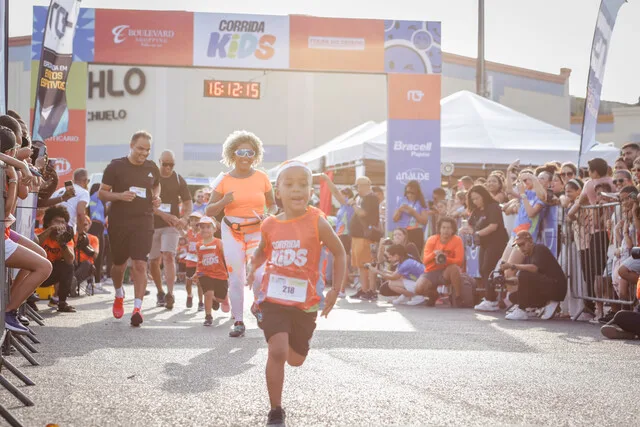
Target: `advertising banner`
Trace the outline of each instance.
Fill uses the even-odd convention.
[[[596,137],[596,127],[606,63],[611,38],[618,12],[620,8],[626,1],[624,0],[602,0],[599,11],[593,40],[587,86],[583,124],[581,140],[580,156],[587,152],[597,144]]]
[[[80,8],[73,40],[73,62],[94,62],[94,41],[95,13],[95,9]],[[42,47],[42,43],[44,39],[44,32],[47,20],[48,12],[48,7],[44,6],[33,6],[33,13],[32,50],[32,60],[38,61],[41,59]]]
[[[441,37],[441,22],[400,21],[384,20],[385,32],[384,55],[385,73],[431,74],[440,74],[442,70]]]
[[[393,219],[393,215],[404,193],[404,189],[408,182],[414,180],[418,182],[426,199],[430,199],[433,189],[439,187],[441,182],[440,169],[441,148],[440,143],[440,120],[410,120],[388,119],[387,138],[386,186],[387,194],[387,232],[397,227]]]
[[[163,65],[171,66],[192,66],[193,32],[193,13],[188,12],[97,9],[95,17],[95,62],[117,64]]]
[[[336,18],[326,18],[292,15],[290,19],[290,68],[294,70],[339,71],[370,73],[384,73],[384,20],[371,20]]]
[[[440,109],[441,79],[440,75],[416,75],[390,74],[387,76],[388,84],[388,117],[392,119],[438,120],[440,120]]]
[[[52,0],[49,9],[48,17],[45,27],[42,54],[37,81],[35,110],[33,126],[33,139],[46,139],[66,132],[68,126],[69,112],[67,107],[66,92],[67,80],[73,60],[72,53],[75,28],[80,8],[80,0]]]
[[[259,69],[289,69],[289,16],[230,14],[196,13],[194,19],[193,65],[200,66]]]
[[[479,246],[475,246],[465,245],[465,252],[466,272],[470,277],[475,278],[480,278],[479,253]]]
[[[74,169],[85,167],[86,151],[86,110],[69,110],[69,128],[65,133],[45,140],[46,145],[49,158],[55,158],[57,160],[54,166],[59,178],[59,186],[62,186],[65,180],[71,180]]]

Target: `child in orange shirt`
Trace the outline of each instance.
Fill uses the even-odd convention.
[[[186,275],[186,282],[187,302],[186,307],[191,308],[193,303],[192,290],[193,278],[196,272],[197,262],[197,246],[200,239],[198,232],[198,224],[203,215],[198,212],[193,212],[189,217],[189,225],[186,233],[187,245],[187,252],[185,257]],[[198,311],[203,311],[204,309],[203,297],[201,288],[198,285]]]
[[[203,216],[199,222],[199,233],[202,239],[198,244],[197,251],[197,269],[194,278],[198,283],[204,294],[205,316],[204,326],[211,326],[213,321],[212,314],[212,310],[218,310],[222,305],[222,311],[226,313],[230,310],[228,299],[228,277],[221,240],[214,237],[216,226],[215,222],[211,217]]]
[[[309,343],[316,326],[317,313],[320,308],[322,296],[317,286],[321,273],[319,267],[324,244],[334,256],[332,287],[326,295],[322,315],[326,317],[333,307],[346,276],[346,253],[340,240],[320,210],[307,205],[312,191],[312,172],[306,165],[298,161],[289,161],[280,166],[276,180],[276,195],[282,202],[284,212],[276,216],[268,217],[261,226],[261,241],[250,262],[247,283],[253,284],[256,270],[266,262],[257,302],[260,311],[256,313],[268,344],[268,357],[266,369],[267,386],[271,407],[268,417],[268,424],[284,425],[285,413],[281,406],[282,391],[284,380],[284,365],[302,366],[309,351]]]

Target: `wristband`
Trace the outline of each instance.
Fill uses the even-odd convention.
[[[18,180],[16,179],[9,179],[8,182],[8,184],[12,184],[13,183],[17,184],[18,182]]]

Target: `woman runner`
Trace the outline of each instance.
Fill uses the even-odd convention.
[[[229,293],[232,315],[235,321],[230,337],[244,337],[245,327],[243,320],[244,298],[244,286],[246,282],[246,266],[248,257],[253,253],[260,240],[260,226],[264,217],[276,212],[277,208],[273,197],[272,186],[266,174],[254,168],[263,160],[263,144],[257,136],[248,131],[236,131],[229,135],[223,145],[223,154],[222,163],[233,169],[224,175],[213,191],[206,212],[206,216],[215,217],[223,210],[225,215],[221,228],[221,234],[229,276]],[[254,283],[254,294],[259,284]]]

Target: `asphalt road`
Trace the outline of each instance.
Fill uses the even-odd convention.
[[[286,368],[284,403],[289,426],[340,425],[638,425],[639,361],[640,348],[638,342],[607,341],[601,337],[597,326],[567,320],[508,322],[500,315],[488,315],[444,307],[395,307],[386,301],[377,303],[342,300],[328,318],[319,320],[308,361],[300,368]],[[40,367],[29,366],[18,354],[9,358],[36,382],[34,387],[19,387],[33,399],[37,406],[26,408],[5,391],[0,391],[0,399],[25,426],[43,426],[50,422],[63,426],[251,426],[264,424],[269,407],[264,377],[267,344],[252,318],[247,317],[248,332],[244,338],[232,339],[227,336],[231,322],[227,313],[214,315],[214,328],[202,327],[203,314],[184,307],[186,295],[182,287],[176,293],[176,308],[172,311],[154,307],[155,295],[145,301],[143,327],[135,330],[128,325],[133,300],[126,301],[127,314],[119,321],[111,317],[112,294],[74,299],[78,314],[59,314],[42,307],[48,326],[35,328],[43,344],[38,345]],[[5,373],[15,385],[19,381]]]

